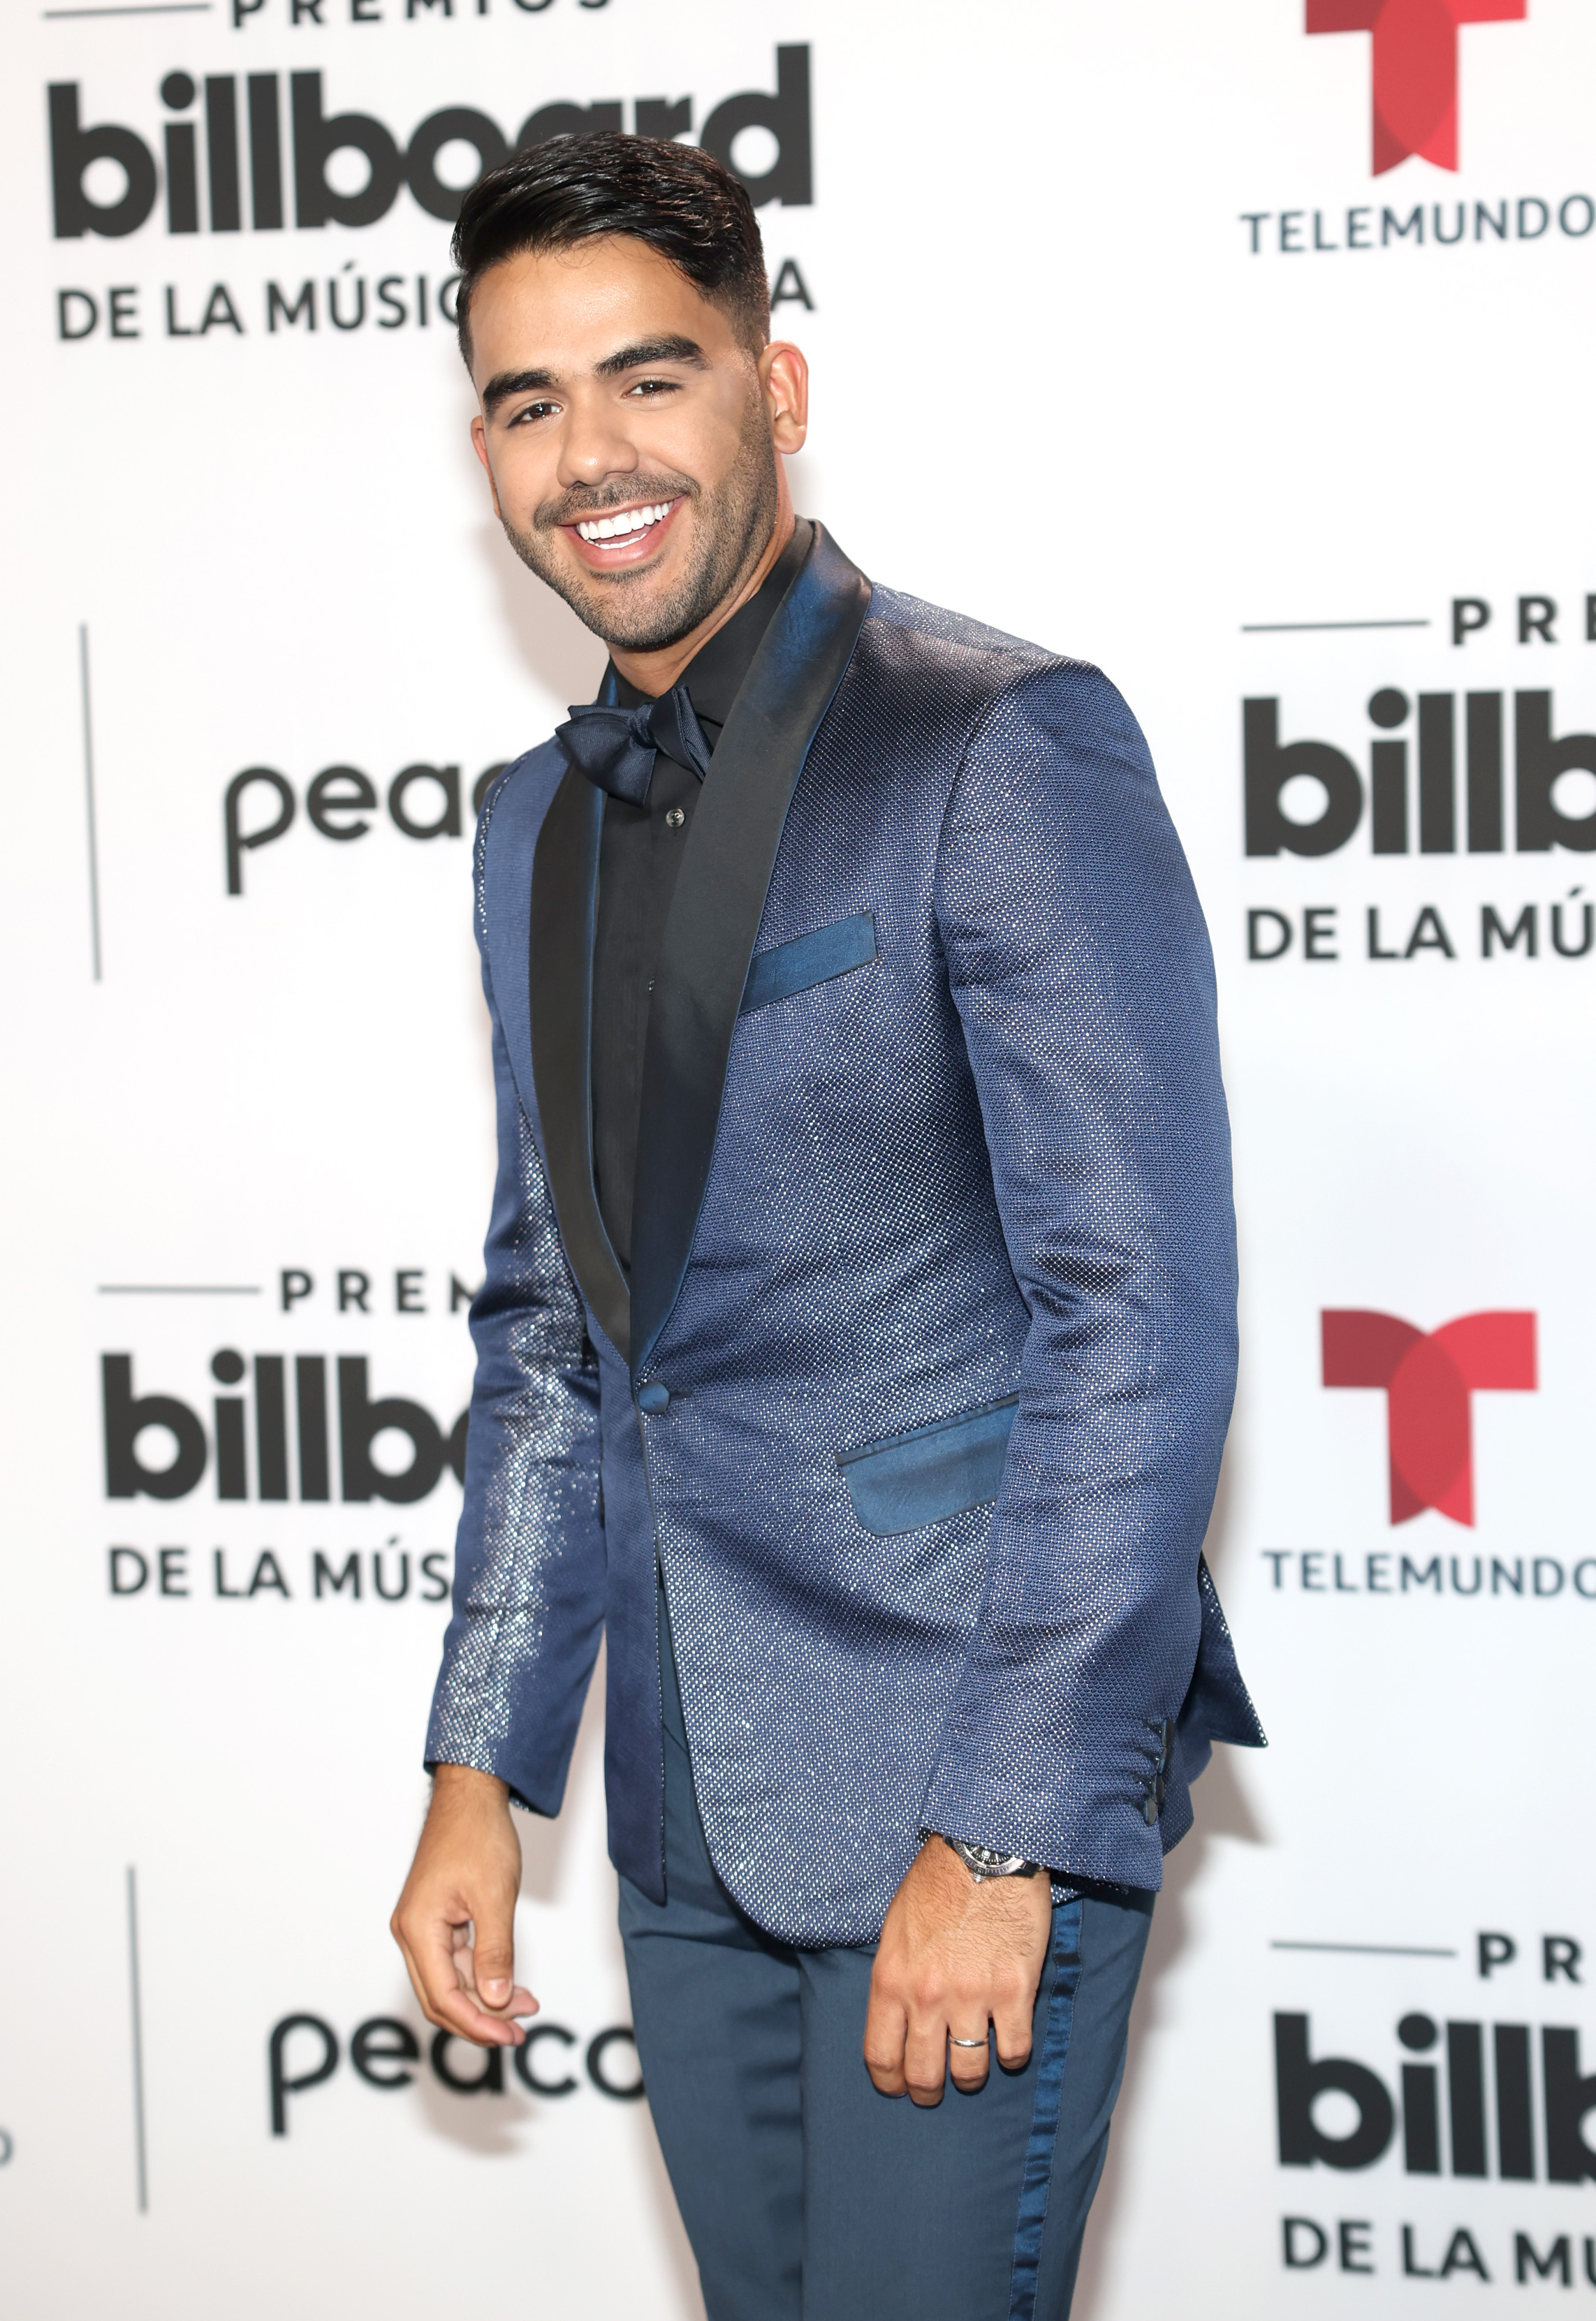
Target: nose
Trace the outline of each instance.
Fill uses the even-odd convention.
[[[594,488],[615,478],[625,478],[636,472],[639,463],[637,450],[628,433],[624,409],[617,405],[611,392],[577,390],[570,397],[560,441],[559,480],[563,488]]]

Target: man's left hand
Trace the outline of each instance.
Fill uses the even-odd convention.
[[[864,2041],[865,2062],[878,2090],[930,2107],[941,2100],[947,2069],[962,2091],[981,2087],[989,2072],[989,2022],[995,2033],[999,2060],[1006,2069],[1022,2068],[1031,2053],[1033,2010],[1049,1943],[1052,1904],[1047,1873],[977,1880],[942,1837],[927,1837],[889,1906],[874,1965]],[[950,2045],[950,2039],[978,2041],[978,2045]]]

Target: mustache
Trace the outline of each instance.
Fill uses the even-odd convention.
[[[541,505],[534,517],[534,530],[543,532],[601,517],[621,508],[698,496],[698,487],[689,478],[659,474],[631,479],[624,488],[615,486],[590,490],[573,489]]]

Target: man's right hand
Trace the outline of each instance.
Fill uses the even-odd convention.
[[[525,2034],[514,2018],[536,2013],[537,1999],[514,1981],[514,1912],[520,1882],[521,1855],[504,1781],[473,1769],[441,1764],[436,1769],[431,1805],[412,1868],[390,1924],[424,2012],[433,2025],[486,2046],[521,2045]]]

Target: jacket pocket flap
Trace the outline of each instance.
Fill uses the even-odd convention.
[[[878,955],[874,914],[863,911],[755,955],[751,964],[739,1012],[743,1015],[870,963]]]
[[[838,1457],[838,1466],[846,1480],[857,1518],[863,1528],[878,1536],[889,1536],[920,1528],[997,1498],[1000,1490],[1008,1443],[1018,1399],[1017,1394],[969,1413],[932,1423]]]

